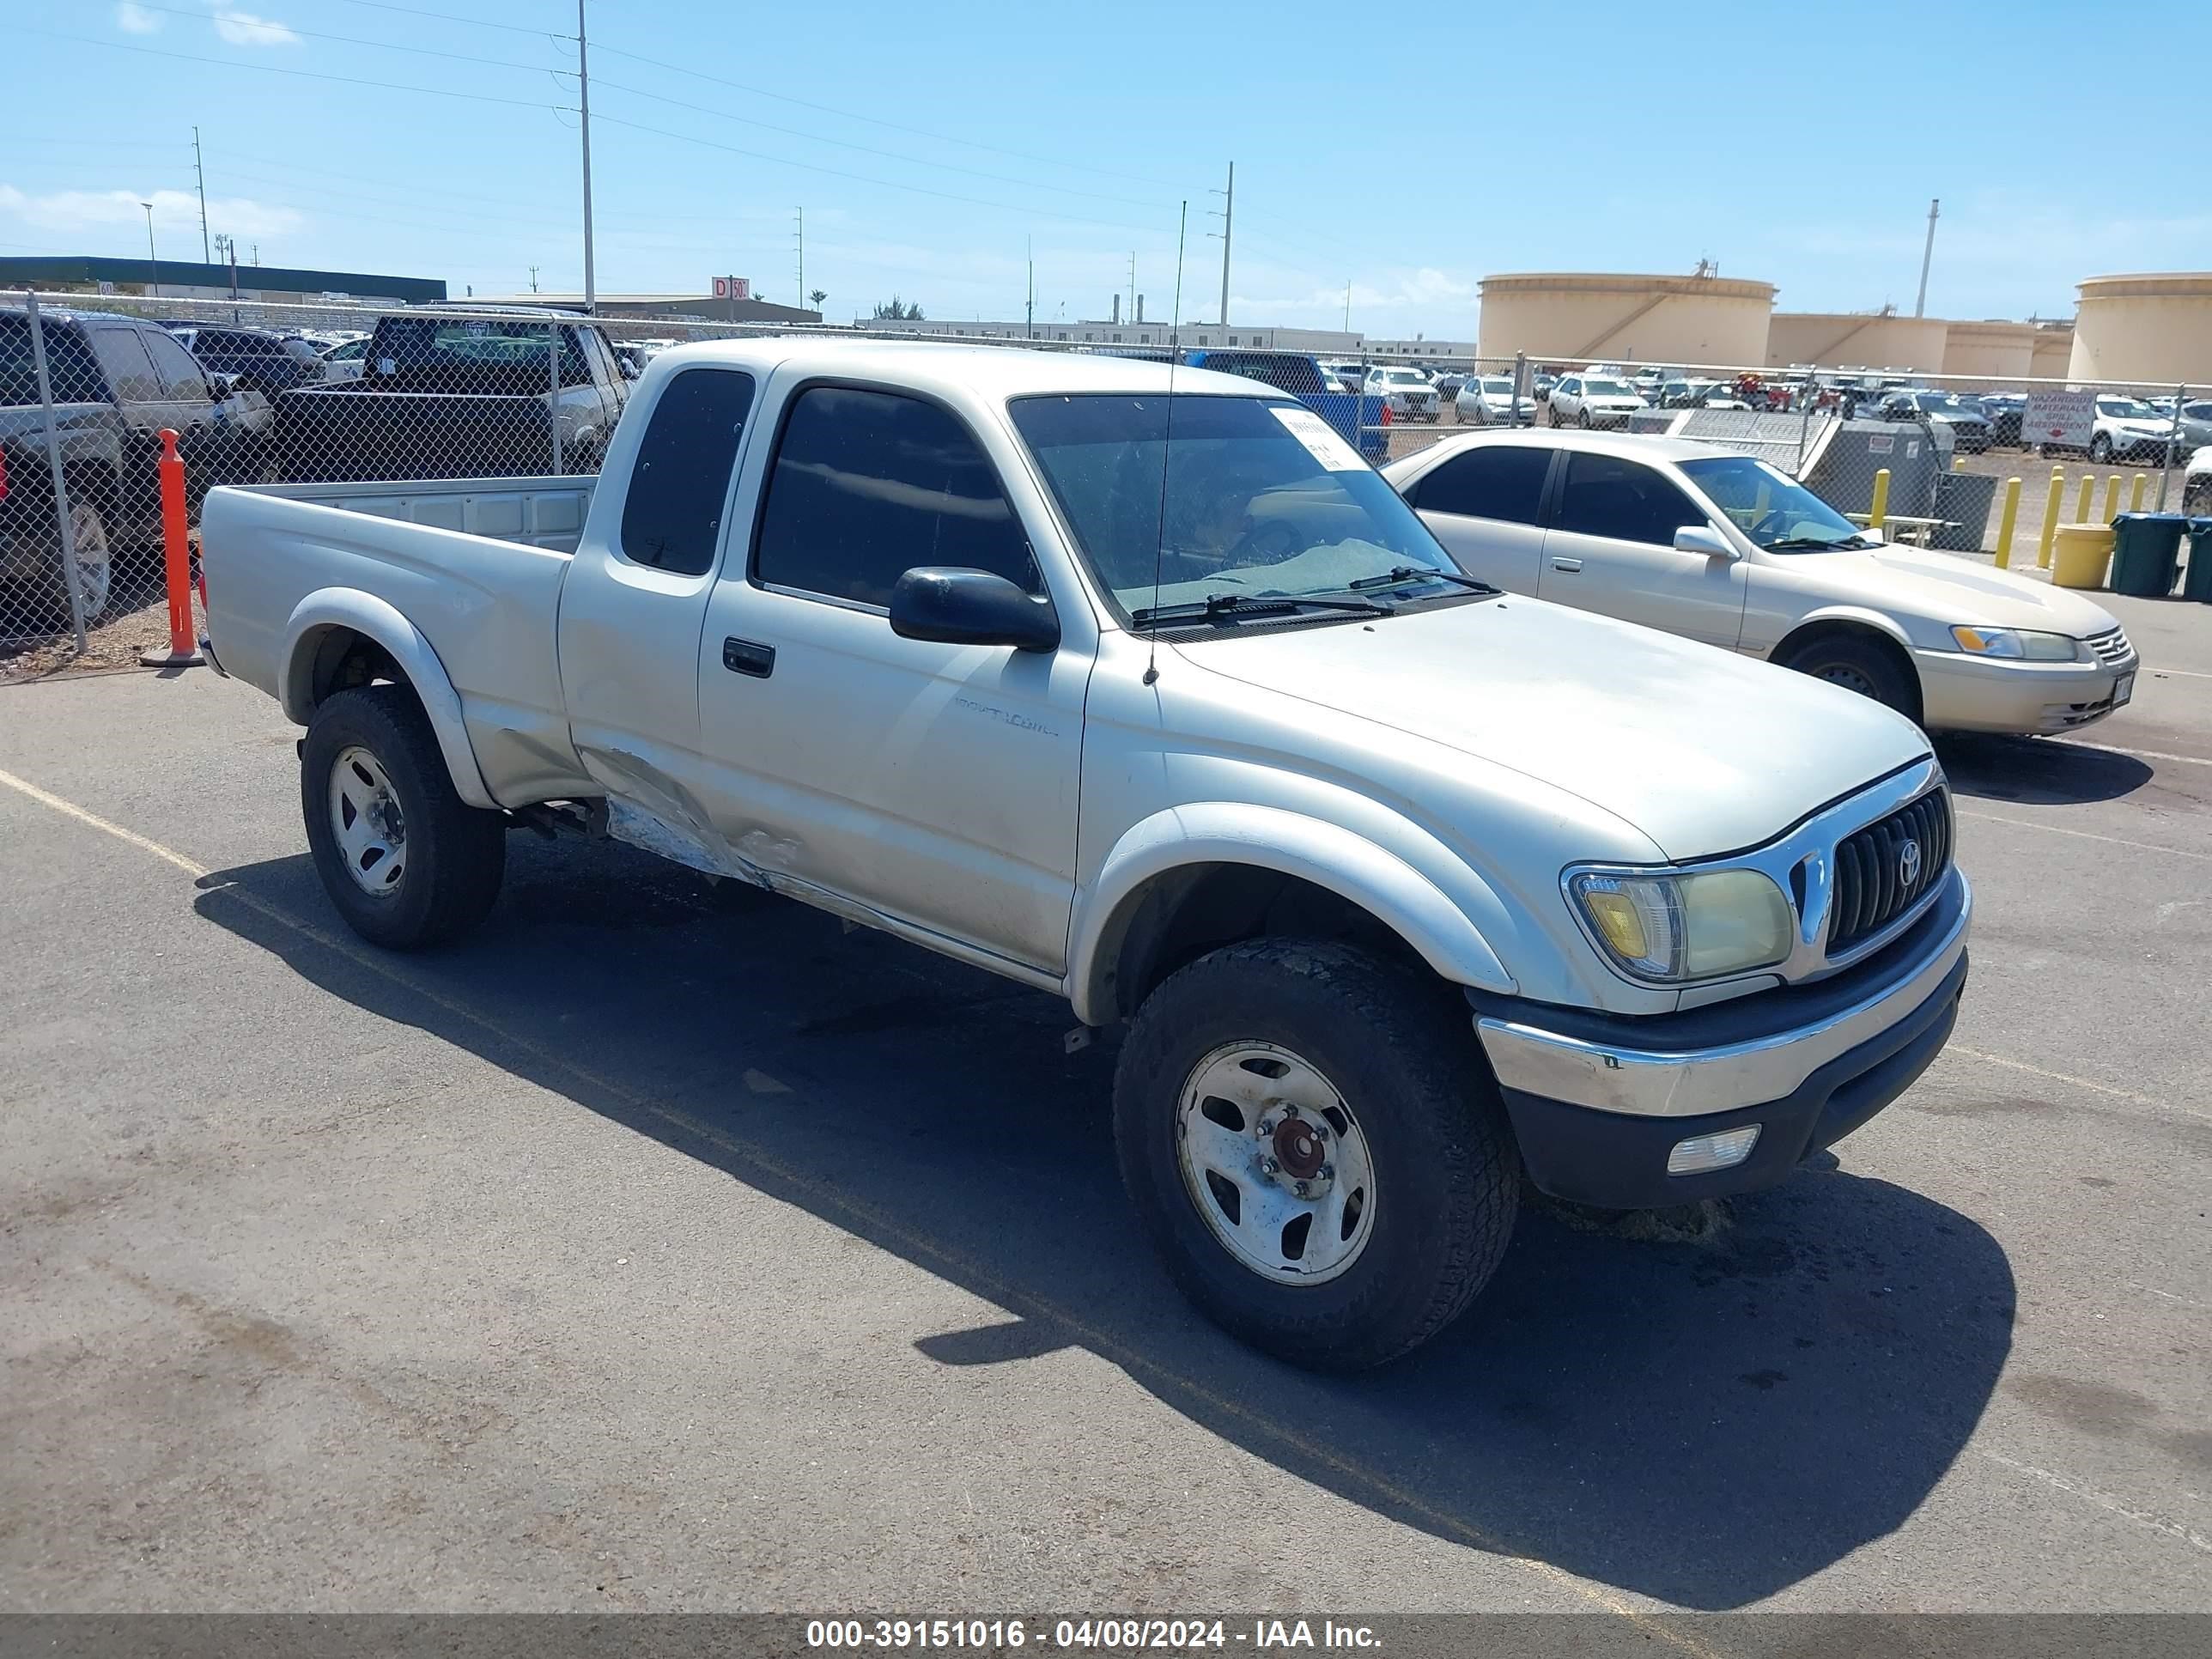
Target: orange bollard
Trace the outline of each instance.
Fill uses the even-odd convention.
[[[204,660],[196,647],[193,628],[185,468],[177,449],[178,432],[164,428],[159,434],[163,451],[157,465],[161,501],[170,642],[167,654],[149,652],[141,655],[142,665],[165,667],[198,665]]]

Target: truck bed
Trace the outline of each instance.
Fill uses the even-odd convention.
[[[487,790],[502,805],[571,793],[586,779],[570,742],[558,672],[556,631],[562,581],[581,533],[595,477],[294,484],[216,489],[206,498],[202,533],[210,635],[225,671],[278,698],[295,719],[305,718],[308,686],[284,683],[296,641],[382,603],[417,629],[453,684]]]

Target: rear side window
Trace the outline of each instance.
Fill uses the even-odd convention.
[[[799,393],[785,423],[763,513],[753,573],[761,582],[885,607],[894,584],[908,568],[933,565],[981,568],[1003,575],[1034,594],[1042,586],[1026,541],[991,462],[966,428],[947,410],[923,400],[870,390],[817,386]]]
[[[202,370],[189,353],[172,337],[150,331],[140,336],[162,381],[165,396],[173,401],[207,401],[211,394]]]
[[[1419,482],[1413,503],[1419,509],[1531,525],[1538,523],[1544,486],[1553,452],[1547,448],[1500,444],[1479,447],[1445,461]]]
[[[137,333],[126,328],[103,327],[88,330],[94,353],[106,374],[117,401],[127,403],[159,402],[162,397],[160,383]]]
[[[42,331],[52,393],[58,402],[106,402],[108,398],[101,375],[76,326],[47,319]],[[25,315],[0,313],[0,406],[30,405],[40,401],[31,331]]]
[[[1695,507],[1677,486],[1649,466],[1609,455],[1589,453],[1571,453],[1555,524],[1558,530],[1650,544],[1672,546],[1676,531],[1684,526],[1706,526],[1709,515]]]
[[[630,561],[678,574],[702,574],[712,567],[716,555],[732,473],[755,387],[751,375],[732,370],[697,367],[674,375],[656,404],[641,443],[628,488],[621,526],[621,551]]]

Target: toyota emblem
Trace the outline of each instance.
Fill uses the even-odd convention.
[[[1922,851],[1920,844],[1917,839],[1908,839],[1904,842],[1899,853],[1899,870],[1901,884],[1909,889],[1916,884],[1920,876],[1922,862]]]

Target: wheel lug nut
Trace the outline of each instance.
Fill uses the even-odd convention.
[[[1318,1172],[1321,1178],[1324,1180],[1333,1180],[1334,1173],[1333,1164],[1324,1163]]]
[[[1273,1156],[1263,1158],[1261,1166],[1264,1172],[1272,1176],[1280,1172],[1279,1162]]]
[[[1316,1141],[1325,1141],[1328,1138],[1328,1131],[1325,1126],[1317,1121],[1309,1126],[1310,1133]]]
[[[1299,1116],[1299,1108],[1294,1103],[1286,1103],[1283,1108],[1284,1114],[1285,1117],[1296,1119]]]
[[[1299,1180],[1295,1182],[1295,1193],[1301,1197],[1306,1197],[1309,1194],[1309,1182],[1304,1180]]]
[[[1259,1134],[1270,1137],[1274,1132],[1276,1126],[1272,1120],[1263,1118],[1259,1122],[1257,1127]]]

